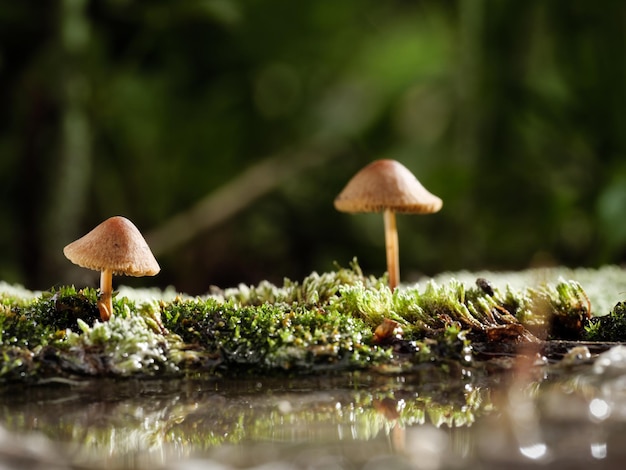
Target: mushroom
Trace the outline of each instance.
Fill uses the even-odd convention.
[[[102,321],[108,321],[112,314],[112,274],[120,274],[139,277],[155,275],[161,270],[150,249],[137,227],[127,218],[119,216],[114,216],[103,222],[81,238],[65,246],[63,250],[64,255],[73,263],[89,269],[101,271],[98,305]]]
[[[397,161],[388,159],[381,159],[371,163],[354,175],[334,201],[334,205],[337,210],[350,213],[365,212],[383,212],[384,219],[386,254],[389,277],[389,287],[393,291],[399,283],[399,249],[395,213],[429,214],[439,211],[442,206],[442,200],[425,189],[411,172],[407,168]]]

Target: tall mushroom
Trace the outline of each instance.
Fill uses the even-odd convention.
[[[129,219],[119,216],[114,216],[103,222],[81,238],[67,245],[63,250],[66,257],[76,265],[101,272],[98,306],[102,321],[108,321],[112,314],[112,275],[147,276],[153,276],[159,272],[160,268],[149,247],[136,226]]]
[[[427,214],[439,211],[442,206],[442,200],[425,189],[411,172],[407,168],[397,161],[388,159],[381,159],[371,163],[354,175],[334,201],[334,205],[337,210],[350,213],[365,212],[383,212],[384,219],[387,265],[389,276],[389,286],[392,291],[399,285],[399,249],[395,213]]]

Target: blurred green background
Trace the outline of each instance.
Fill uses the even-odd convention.
[[[590,1],[406,0],[180,0],[0,0],[0,247],[0,279],[38,289],[69,282],[95,284],[98,274],[74,266],[62,256],[62,248],[111,215],[126,215],[143,231],[163,269],[155,279],[115,278],[114,284],[173,286],[188,293],[205,293],[211,284],[223,287],[267,279],[275,282],[333,268],[334,260],[345,266],[356,255],[365,271],[379,276],[385,269],[382,215],[347,215],[334,210],[333,199],[352,175],[375,158],[395,158],[407,166],[430,191],[444,199],[443,211],[430,216],[398,216],[402,280],[409,281],[450,269],[515,269],[548,264],[596,266],[626,260],[626,3],[618,0]]]

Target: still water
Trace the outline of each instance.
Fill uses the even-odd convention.
[[[0,469],[86,469],[224,469],[243,468],[266,469],[390,469],[563,468],[618,468],[626,458],[626,349],[619,346],[599,352],[578,348],[558,360],[547,360],[537,355],[497,357],[469,369],[453,365],[424,366],[410,372],[387,370],[320,376],[253,378],[197,378],[182,380],[51,380],[33,385],[3,385],[0,389]]]

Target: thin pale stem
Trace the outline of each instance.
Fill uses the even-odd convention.
[[[400,274],[399,271],[399,247],[395,213],[389,209],[385,209],[383,214],[384,218],[385,236],[387,267],[389,278],[389,286],[392,291],[396,288],[399,283]]]
[[[112,305],[112,270],[106,269],[101,272],[100,285],[100,293],[97,304],[99,309],[102,321],[107,321],[111,318],[113,310]]]

